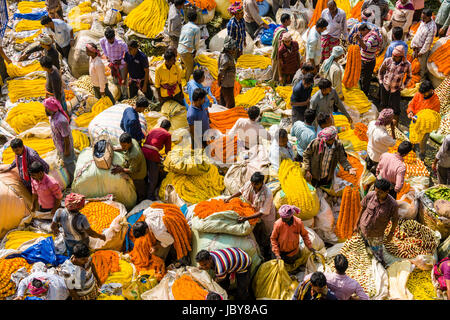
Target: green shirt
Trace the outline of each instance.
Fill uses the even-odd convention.
[[[147,174],[147,170],[146,161],[142,151],[141,150],[140,146],[136,140],[132,138],[132,146],[129,150],[124,152],[126,158],[126,162],[124,167],[129,169],[131,172],[130,176],[134,180],[141,180],[145,178]]]

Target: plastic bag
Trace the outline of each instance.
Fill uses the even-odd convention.
[[[214,233],[221,233],[234,235],[239,236],[245,236],[251,233],[253,228],[247,220],[243,223],[237,223],[238,218],[240,217],[238,213],[231,211],[216,212],[207,217],[203,219],[194,216],[192,220],[192,228],[198,230],[199,232]]]
[[[290,300],[293,294],[293,290],[290,288],[293,281],[291,279],[285,268],[283,260],[271,260],[261,265],[253,279],[253,289],[256,299],[273,299]]]
[[[19,254],[14,254],[7,256],[8,259],[17,257],[21,257],[27,260],[28,263],[32,264],[38,262],[42,262],[46,264],[52,264],[53,266],[57,266],[61,264],[70,257],[66,256],[56,254],[55,249],[54,243],[52,237],[47,237],[36,244],[28,248]]]
[[[332,243],[337,243],[338,239],[334,232],[333,228],[334,222],[334,218],[333,213],[330,206],[326,200],[323,191],[317,188],[317,193],[320,200],[320,207],[319,212],[314,218],[314,230],[325,242]]]
[[[407,282],[410,274],[413,268],[412,264],[407,260],[404,260],[393,263],[387,270],[389,285],[389,299],[394,300],[413,300],[413,296],[406,287]]]
[[[150,290],[155,287],[158,283],[157,279],[148,275],[143,275],[134,280],[124,287],[122,291],[122,295],[129,300],[142,300],[141,295],[145,292]]]
[[[261,34],[260,37],[261,43],[265,45],[271,45],[273,40],[274,32],[274,30],[279,26],[275,24],[270,23],[272,24],[269,24],[269,28],[267,29],[263,29]]]
[[[417,257],[413,259],[409,259],[409,261],[417,267],[422,270],[431,270],[436,262],[436,260],[433,255],[418,255]]]

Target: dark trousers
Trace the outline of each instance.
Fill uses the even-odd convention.
[[[250,286],[250,265],[245,273],[236,273],[236,282],[237,288],[235,298],[235,300],[248,300],[249,298],[249,292],[248,290]],[[230,285],[229,275],[227,278],[217,283],[222,287],[222,288],[228,292]]]
[[[368,170],[376,176],[376,171],[378,164],[378,162],[373,162],[375,161],[371,160],[369,156],[366,157],[367,170]]]
[[[108,84],[106,84],[105,88],[105,92],[104,92],[106,96],[108,96],[111,100],[114,106],[116,103],[116,102],[113,96],[108,87]],[[99,87],[93,87],[95,96],[98,100],[99,99],[101,98],[101,94],[100,89]]]
[[[297,121],[304,121],[304,114],[307,108],[307,106],[303,107],[292,107],[292,124],[293,124]]]
[[[8,75],[5,63],[3,57],[0,57],[0,76],[2,79],[3,83],[5,83],[6,79],[7,77],[8,79]]]
[[[397,197],[397,191],[396,193],[393,187],[389,192],[389,196],[390,194],[396,201]]]
[[[438,183],[441,184],[449,185],[450,183],[450,168],[441,167],[440,165],[437,165],[437,173]]]
[[[256,224],[253,230],[256,242],[257,242],[261,250],[261,253],[264,259],[267,261],[271,259],[271,252],[272,254],[270,238],[271,234],[271,230],[266,230],[266,227],[263,221],[260,221],[260,222]]]
[[[59,52],[60,52],[63,57],[64,58],[68,59],[69,53],[71,46],[70,48],[70,44],[67,46],[63,48],[62,48],[57,44],[56,43],[56,47]]]
[[[151,161],[147,159],[146,162],[147,164],[148,182],[147,199],[154,201],[156,200],[155,195],[155,191],[157,187],[159,180],[159,167],[160,163]]]
[[[177,101],[178,103],[183,105],[184,104],[183,102],[184,98],[182,93],[180,92],[174,96],[170,97],[161,97],[161,104],[164,104],[165,102],[173,100],[173,101]]]
[[[136,190],[137,198],[137,203],[139,203],[145,199],[146,195],[146,189],[147,185],[145,179],[141,179],[137,180],[133,179],[133,182]]]
[[[395,115],[399,117],[400,113],[401,91],[399,90],[395,92],[391,92],[386,90],[383,84],[380,84],[380,104],[379,111],[389,108],[393,109]]]
[[[144,81],[143,80],[140,82],[140,86],[139,89],[136,81],[134,81],[130,82],[128,87],[129,89],[129,98],[131,99],[137,95],[140,88],[141,91],[144,85]],[[153,93],[150,86],[150,82],[148,82],[147,86],[147,90],[144,94],[147,99],[152,100],[153,98]]]
[[[367,95],[365,96],[369,96],[370,84],[375,66],[376,64],[376,60],[374,59],[370,61],[362,61],[361,73],[360,82],[361,90]]]
[[[255,22],[250,22],[252,23],[245,22],[245,24],[246,30],[254,41],[255,37],[255,33],[258,29],[259,27],[257,23]]]
[[[220,90],[220,104],[228,108],[232,108],[235,107],[234,89],[234,85],[233,87],[221,87]]]
[[[319,180],[312,178],[311,185],[316,188],[321,187],[319,186],[324,186],[331,185],[332,180],[329,180],[326,178]]]

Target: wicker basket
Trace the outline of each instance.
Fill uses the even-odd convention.
[[[439,231],[441,235],[441,239],[446,239],[450,234],[450,220],[445,218],[440,219],[435,211],[433,206],[433,202],[425,195],[424,191],[419,193],[419,206],[418,221],[425,225],[433,230]]]

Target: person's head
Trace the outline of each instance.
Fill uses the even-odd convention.
[[[370,32],[370,28],[368,27],[367,23],[362,23],[358,28],[358,30],[361,36],[363,37],[365,36]]]
[[[205,101],[206,95],[206,91],[200,88],[196,88],[193,93],[192,98],[193,101],[192,102],[195,107],[198,107],[202,106]]]
[[[386,126],[391,124],[394,119],[394,113],[393,109],[389,108],[385,108],[387,109],[384,109],[380,112],[376,122],[375,123],[376,125],[381,126]]]
[[[280,20],[283,26],[287,27],[286,28],[290,26],[291,24],[291,18],[289,14],[285,13],[284,12],[281,16]]]
[[[186,0],[175,0],[174,3],[175,7],[179,10],[179,9],[183,8],[185,1]]]
[[[36,297],[42,297],[47,295],[49,289],[49,285],[50,281],[45,277],[40,276],[42,277],[34,277],[27,287],[27,291],[32,295]]]
[[[147,98],[144,96],[140,96],[137,100],[136,102],[135,109],[138,113],[140,113],[144,112],[147,107],[149,106],[149,102]]]
[[[287,147],[288,139],[288,134],[286,130],[284,129],[280,129],[278,133],[278,138],[279,138],[278,142],[280,147]]]
[[[323,78],[322,77],[319,81],[318,86],[321,91],[322,95],[326,96],[331,93],[332,89],[332,84],[330,80]]]
[[[258,171],[254,173],[253,174],[250,179],[250,181],[255,192],[259,192],[261,189],[264,183],[264,175],[260,172]]]
[[[206,300],[223,300],[223,298],[218,293],[210,291],[210,293],[209,291],[206,297]]]
[[[169,131],[171,127],[171,122],[169,120],[165,119],[161,122],[160,127],[166,130],[167,131]]]
[[[302,66],[301,68],[303,75],[309,74],[307,73],[313,74],[315,70],[315,68],[310,62],[305,62]]]
[[[104,32],[104,35],[107,40],[110,44],[113,44],[115,40],[115,33],[114,29],[108,26],[108,28],[107,26]]]
[[[146,235],[144,234],[146,234],[148,230],[148,226],[146,222],[144,221],[137,221],[133,226],[133,235],[136,239]]]
[[[90,57],[95,58],[96,56],[100,56],[100,53],[98,49],[97,45],[91,42],[86,45],[86,54]]]
[[[201,270],[205,270],[207,271],[211,269],[214,269],[214,262],[212,257],[209,251],[205,250],[202,250],[198,252],[196,256],[196,261],[199,265],[199,267]]]
[[[427,23],[431,21],[432,19],[432,10],[428,8],[427,8],[422,11],[422,13],[421,18],[423,22]]]
[[[194,80],[198,83],[203,83],[205,79],[205,73],[203,69],[199,68],[194,70],[193,75]]]
[[[223,48],[223,52],[227,52],[231,55],[234,55],[237,49],[237,43],[234,39],[227,35],[225,38]]]
[[[66,196],[64,203],[65,206],[68,211],[74,213],[78,212],[84,207],[85,203],[85,196],[81,194],[74,193],[70,193],[70,194]]]
[[[338,9],[338,8],[334,0],[329,0],[327,3],[327,8],[329,9],[330,13],[334,14],[337,13]]]
[[[130,134],[126,132],[120,135],[122,136],[119,137],[119,141],[122,149],[126,151],[128,151],[132,146],[132,138]]]
[[[401,45],[397,45],[394,49],[392,55],[392,59],[397,63],[399,63],[404,60],[405,56],[405,51],[403,46]]]
[[[424,99],[428,99],[432,97],[434,93],[434,88],[430,80],[423,80],[419,87],[419,92],[423,95]]]
[[[244,14],[242,2],[235,1],[228,9],[229,13],[233,16],[238,20],[240,20],[242,19]]]
[[[84,243],[80,241],[73,247],[73,260],[74,264],[81,266],[85,265],[89,260],[90,255],[91,253],[89,247]]]
[[[327,285],[327,281],[325,275],[321,272],[315,272],[311,275],[310,282],[311,280],[312,289],[315,294],[319,294],[326,295],[328,290]]]
[[[412,151],[413,147],[412,143],[408,141],[402,141],[398,147],[397,151],[400,155],[400,156],[404,157],[406,156]]]
[[[292,217],[296,214],[300,213],[300,209],[298,207],[291,205],[283,205],[279,208],[278,213],[283,222],[286,223],[290,224],[293,220],[294,218]]]
[[[197,17],[197,12],[194,10],[192,10],[187,13],[187,17],[188,21],[194,23],[196,21]]]
[[[52,97],[47,98],[43,101],[44,109],[45,107],[45,112],[47,116],[52,116],[57,112],[64,112],[64,110],[63,110],[60,102],[56,98],[52,96]]]
[[[52,60],[48,55],[44,55],[46,56],[41,57],[39,61],[42,68],[47,72],[51,72],[53,68],[53,65]]]
[[[138,52],[139,48],[139,44],[137,40],[133,39],[128,42],[128,52],[133,56],[135,56]]]
[[[346,257],[342,254],[337,254],[334,259],[334,263],[336,270],[338,274],[344,275],[348,267],[348,261]]]
[[[164,58],[166,66],[169,70],[176,62],[176,55],[174,51],[172,50],[167,49],[164,54]]]
[[[405,13],[403,11],[399,10],[395,10],[391,18],[392,27],[403,27],[407,21],[407,17]]]
[[[260,109],[254,105],[247,110],[248,115],[250,120],[254,121],[259,117],[260,113]]]
[[[291,45],[292,39],[292,34],[290,32],[287,32],[283,33],[282,37],[282,41],[285,45],[289,47]]]
[[[366,22],[370,20],[373,21],[374,17],[374,13],[369,9],[365,9],[361,14],[361,20],[364,22]]]
[[[51,46],[53,42],[52,38],[49,36],[45,34],[41,34],[39,37],[39,42],[41,47],[45,49],[46,51],[50,50]]]
[[[15,138],[11,140],[10,145],[10,146],[12,150],[15,154],[15,155],[20,156],[23,154],[24,150],[24,146],[23,141],[19,138]]]
[[[374,186],[376,195],[379,201],[384,201],[389,193],[389,192],[391,188],[391,183],[387,180],[382,178],[376,180]]]
[[[319,18],[316,23],[316,31],[320,34],[324,31],[325,31],[328,25],[328,22],[323,18]]]
[[[51,18],[47,15],[46,15],[42,17],[40,21],[42,26],[47,27],[53,30],[54,28],[54,24]]]
[[[317,124],[323,129],[331,126],[332,124],[332,119],[330,114],[319,112],[319,114],[317,116]]]
[[[305,88],[309,88],[309,87],[313,86],[314,82],[314,75],[310,73],[306,73],[308,74],[305,74],[302,81],[303,85]]]
[[[403,28],[399,27],[394,27],[392,30],[392,39],[393,41],[398,40],[402,40],[403,36]]]
[[[345,51],[343,47],[339,46],[334,46],[332,50],[332,56],[334,57],[334,61],[338,61],[343,57],[345,56]]]
[[[306,109],[304,115],[305,123],[309,125],[312,125],[316,117],[316,111],[311,109]]]
[[[37,181],[41,181],[44,177],[45,173],[43,165],[39,162],[38,161],[34,161],[29,167],[28,170],[31,177],[33,179]]]

